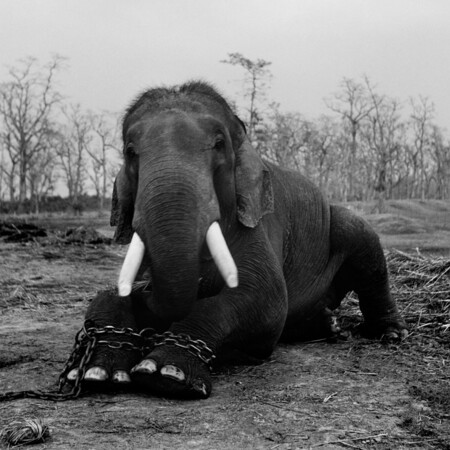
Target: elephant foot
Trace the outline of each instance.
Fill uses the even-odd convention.
[[[126,387],[131,384],[130,369],[141,360],[142,356],[137,339],[132,336],[126,336],[121,334],[107,333],[98,338],[98,342],[88,363],[84,369],[84,374],[82,380],[83,384],[93,390],[97,390],[111,387],[115,388],[120,387]],[[67,374],[67,382],[74,383],[80,375],[80,367],[74,365]]]
[[[385,320],[381,320],[375,323],[369,323],[365,322],[356,329],[357,333],[364,337],[374,339],[379,339],[384,342],[392,343],[404,340],[408,335],[408,331],[405,322],[399,317],[395,317],[393,318],[389,318]]]
[[[131,371],[131,379],[144,390],[161,395],[170,397],[187,398],[206,398],[210,395],[212,387],[210,371],[207,365],[198,358],[185,349],[169,345],[157,347],[151,352],[138,364]]]

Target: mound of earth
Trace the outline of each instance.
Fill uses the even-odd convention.
[[[111,244],[112,239],[101,234],[94,228],[90,226],[83,226],[67,228],[65,231],[52,231],[31,223],[16,221],[0,221],[0,241],[8,243],[18,243],[37,242],[46,245],[55,243],[59,243],[79,245],[86,245]]]
[[[64,236],[64,240],[68,243],[89,244],[111,244],[112,239],[104,236],[91,227],[81,226],[79,227],[66,229]]]
[[[1,221],[0,224],[0,240],[7,242],[27,242],[35,240],[38,237],[47,237],[47,232],[45,229],[33,224],[23,222]]]
[[[371,224],[378,233],[390,235],[424,233],[428,231],[426,224],[422,220],[393,214],[386,213],[384,214],[374,214],[365,216],[366,220]]]

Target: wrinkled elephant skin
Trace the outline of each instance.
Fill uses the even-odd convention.
[[[206,398],[211,393],[210,355],[220,357],[232,349],[257,359],[268,357],[280,339],[297,340],[330,336],[338,331],[331,314],[350,290],[356,292],[364,319],[363,332],[372,337],[402,338],[406,334],[405,325],[390,293],[385,258],[377,236],[367,223],[344,208],[331,205],[315,186],[299,173],[280,168],[261,159],[247,138],[244,126],[221,96],[210,85],[200,82],[192,82],[172,88],[156,88],[143,93],[127,110],[123,122],[123,165],[116,178],[113,195],[111,222],[116,228],[115,240],[123,245],[133,241],[122,269],[118,291],[102,291],[91,303],[86,314],[86,323],[99,327],[129,328],[138,333],[145,328],[153,328],[159,334],[168,331],[171,336],[143,355],[135,347],[117,348],[117,341],[130,342],[134,336],[104,333],[103,341],[115,343],[96,347],[83,379],[93,385],[135,385],[146,391],[169,396]],[[134,281],[148,280],[148,287],[130,290]],[[79,375],[75,366],[68,377],[71,381]]]

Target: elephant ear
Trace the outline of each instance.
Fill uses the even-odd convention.
[[[113,189],[110,222],[110,226],[116,226],[114,237],[115,241],[120,244],[126,244],[130,243],[133,234],[132,223],[134,211],[133,191],[125,172],[125,167],[122,166],[115,180]]]
[[[256,151],[249,141],[248,137],[244,135],[243,141],[235,153],[235,177],[237,201],[237,210],[238,220],[247,227],[252,228],[256,227],[263,216],[274,211],[273,188],[269,171]]]

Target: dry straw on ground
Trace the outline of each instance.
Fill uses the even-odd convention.
[[[386,253],[391,279],[392,292],[400,307],[403,316],[409,325],[411,333],[433,335],[437,338],[450,341],[450,258],[425,256],[418,251],[414,254],[409,254],[396,250]]]
[[[50,434],[48,426],[42,423],[41,419],[18,418],[12,422],[0,432],[0,441],[2,441],[9,446],[19,446],[43,442],[48,438]]]

